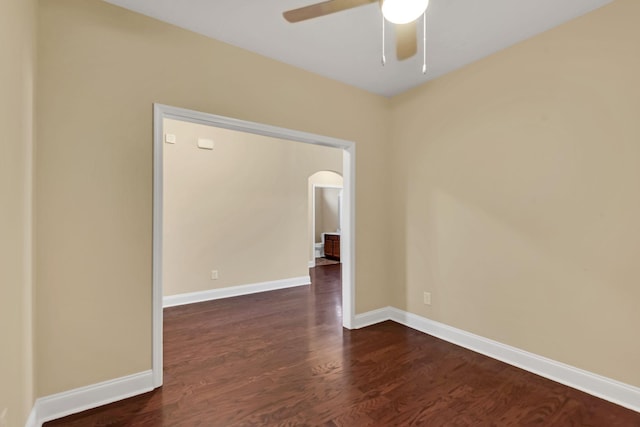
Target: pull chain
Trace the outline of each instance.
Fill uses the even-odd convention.
[[[426,9],[423,15],[423,64],[422,73],[425,74],[427,70],[426,65]]]
[[[383,15],[382,17],[382,55],[381,62],[383,66],[386,64],[385,49],[385,19]]]

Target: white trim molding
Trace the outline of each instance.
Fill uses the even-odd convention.
[[[27,422],[27,427],[40,427],[45,422],[60,418],[90,409],[148,392],[154,389],[152,370],[142,372],[71,390],[37,399]]]
[[[316,265],[315,259],[312,261],[308,261],[308,268],[314,268]]]
[[[34,405],[25,424],[25,427],[39,427],[43,423],[38,424],[36,409],[36,406]]]
[[[303,276],[279,280],[269,281],[237,286],[213,289],[203,291],[166,296],[163,299],[163,307],[169,307],[220,299],[282,289],[300,286],[310,285],[311,281],[310,276]]]
[[[355,316],[355,326],[359,328],[390,320],[465,348],[536,374],[640,413],[640,388],[587,371],[526,351],[435,321],[392,307],[385,307],[380,309],[360,314]]]
[[[355,329],[359,329],[365,327],[379,323],[389,320],[391,320],[391,306],[382,308],[360,314],[355,316],[354,327]]]

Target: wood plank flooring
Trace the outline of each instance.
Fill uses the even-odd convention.
[[[152,392],[44,424],[48,426],[420,426],[640,426],[640,414],[391,322],[386,322],[359,330],[349,331],[341,328],[340,264],[311,268],[313,286],[295,288],[164,309],[164,387]]]

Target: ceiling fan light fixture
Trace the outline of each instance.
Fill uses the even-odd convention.
[[[429,0],[382,0],[381,5],[382,13],[385,19],[395,24],[405,24],[414,21],[424,14],[429,4]]]

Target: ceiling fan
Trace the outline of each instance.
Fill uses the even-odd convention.
[[[398,60],[406,60],[417,53],[417,25],[416,20],[427,10],[429,0],[330,0],[287,11],[282,14],[289,23],[295,23],[370,4],[376,2],[380,3],[384,18],[396,25],[396,55]]]

